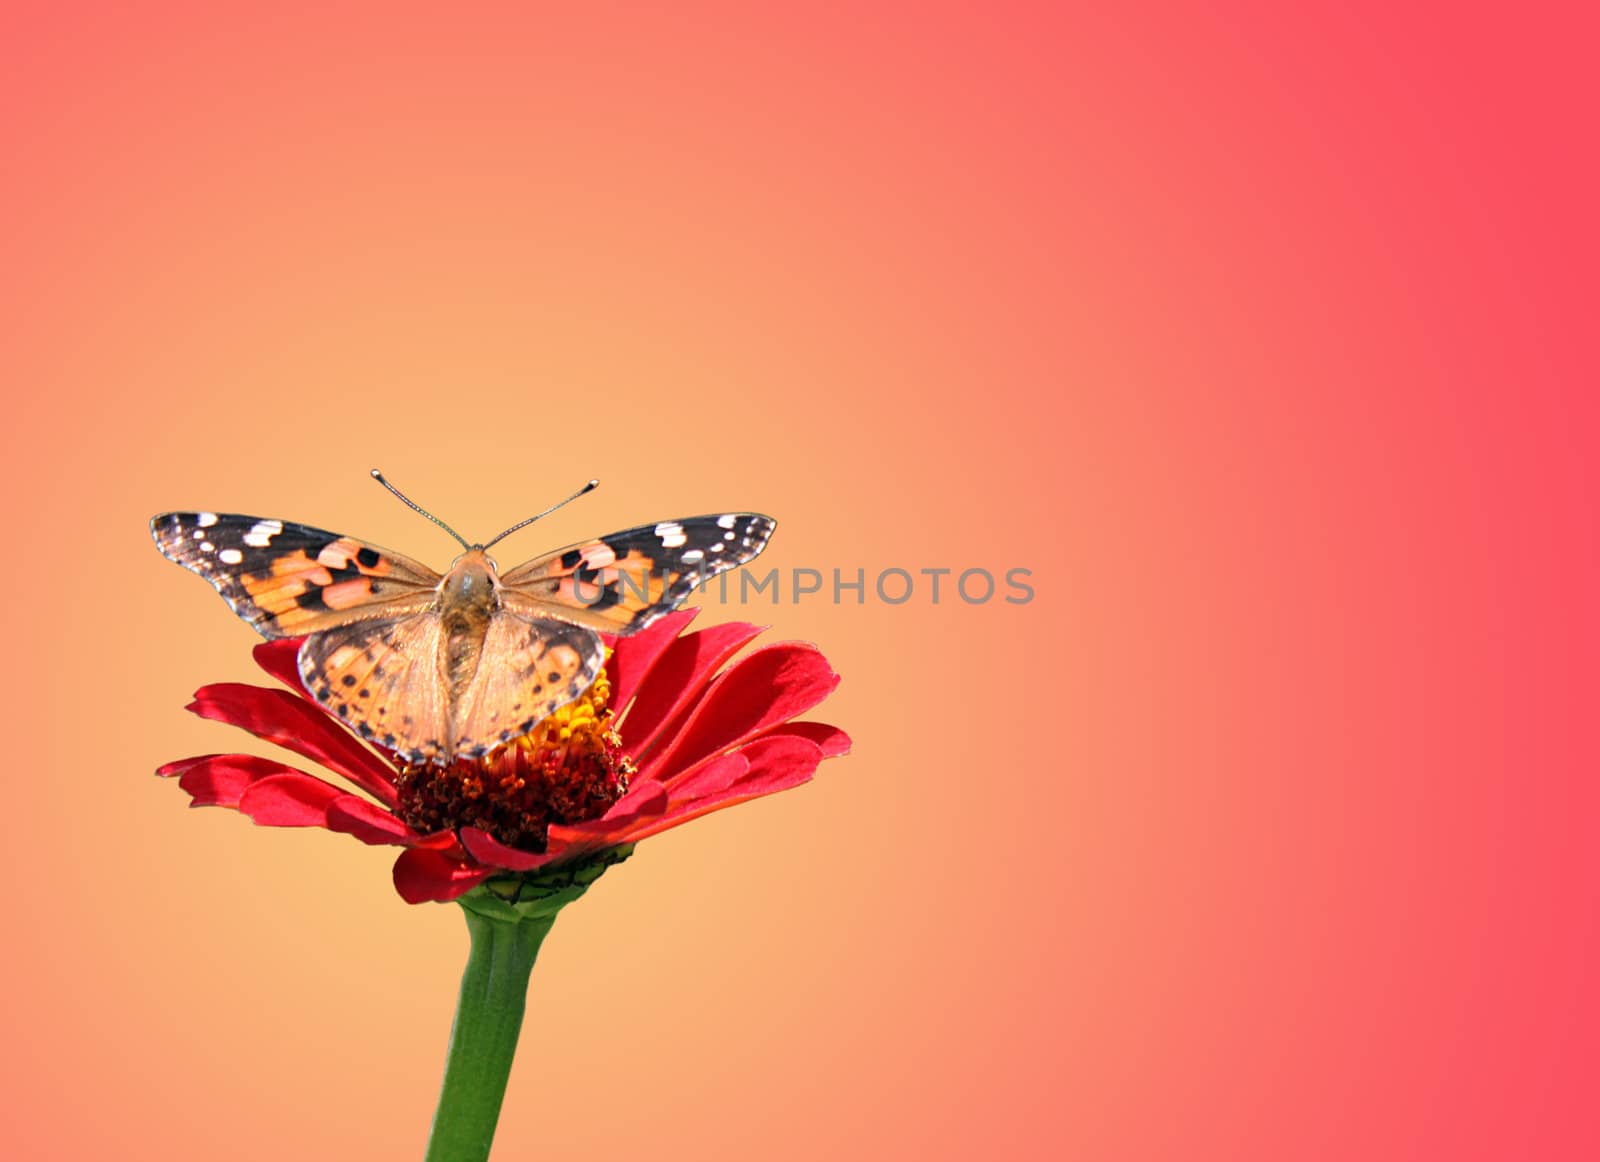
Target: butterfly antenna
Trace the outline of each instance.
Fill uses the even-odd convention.
[[[444,522],[408,498],[387,480],[378,469],[372,469],[371,474],[373,478],[410,508],[442,528],[465,548],[472,548],[464,538]]]
[[[486,549],[513,533],[584,495],[598,487],[599,481],[595,479],[591,479],[581,488],[570,496],[547,509],[516,524],[499,534],[483,546]]]

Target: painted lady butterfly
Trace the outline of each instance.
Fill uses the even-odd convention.
[[[305,636],[297,657],[302,682],[318,701],[364,736],[411,762],[478,756],[532,729],[538,721],[585,692],[604,663],[601,631],[622,637],[639,631],[679,606],[703,580],[753,559],[764,549],[775,525],[769,517],[747,513],[696,516],[629,529],[547,553],[501,575],[487,548],[596,486],[596,480],[550,509],[516,525],[484,544],[469,544],[447,525],[406,498],[374,470],[373,475],[402,501],[450,533],[465,549],[444,575],[399,554],[307,525],[237,514],[174,512],[152,518],[151,531],[163,555],[206,579],[238,615],[268,639]]]

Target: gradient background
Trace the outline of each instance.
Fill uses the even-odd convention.
[[[151,1159],[419,1157],[467,938],[454,908],[404,906],[388,883],[389,854],[321,833],[259,831],[229,812],[191,812],[151,768],[243,737],[181,712],[194,686],[252,676],[249,630],[153,550],[144,523],[157,510],[196,506],[305,519],[445,564],[452,546],[364,478],[372,464],[471,535],[502,528],[595,474],[605,487],[506,548],[505,559],[627,524],[740,505],[780,517],[767,565],[1033,568],[1032,605],[791,603],[746,614],[824,646],[846,680],[825,711],[858,742],[812,786],[653,839],[560,921],[539,966],[498,1150],[500,1158],[1592,1158],[1600,1151],[1596,726],[1595,35],[1577,8],[1281,11],[1281,6],[762,8],[475,7],[462,17],[391,5],[217,16],[210,5],[6,5],[3,23],[4,510],[10,552],[3,1076],[10,1157]]]

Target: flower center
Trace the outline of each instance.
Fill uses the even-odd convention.
[[[396,779],[400,798],[394,810],[413,829],[424,834],[470,826],[481,829],[508,846],[534,852],[544,851],[550,823],[571,824],[598,818],[625,793],[634,764],[621,752],[621,740],[611,725],[612,714],[606,705],[612,691],[603,670],[583,696],[552,713],[528,733],[478,759],[456,759],[446,766],[424,763],[407,766]]]

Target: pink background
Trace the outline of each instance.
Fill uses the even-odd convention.
[[[500,1140],[502,1158],[1593,1158],[1600,1149],[1596,790],[1595,31],[1582,9],[1251,5],[703,8],[328,6],[218,16],[211,5],[7,5],[3,17],[4,526],[10,545],[4,1008],[7,1153],[17,1158],[418,1157],[431,1111],[466,933],[453,908],[404,906],[388,884],[387,855],[322,833],[265,832],[226,812],[191,812],[152,767],[239,740],[180,709],[201,682],[250,677],[248,628],[154,552],[144,522],[163,508],[206,507],[306,520],[446,564],[450,543],[364,479],[373,464],[472,536],[504,527],[595,474],[602,490],[505,547],[504,560],[623,525],[738,506],[776,514],[773,566],[1034,569],[1031,605],[785,603],[744,614],[824,646],[846,680],[826,709],[858,742],[812,786],[654,838],[561,920],[542,957]]]

